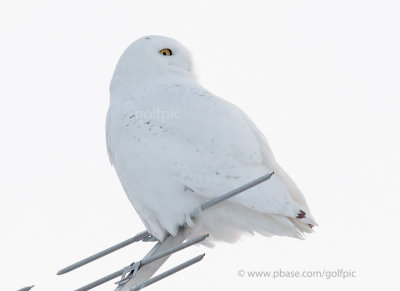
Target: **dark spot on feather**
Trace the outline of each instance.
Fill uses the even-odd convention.
[[[299,210],[299,212],[296,217],[296,218],[301,219],[306,217],[306,213],[302,210]]]

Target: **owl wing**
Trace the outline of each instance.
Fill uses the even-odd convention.
[[[173,170],[178,180],[184,185],[203,197],[212,198],[231,190],[269,172],[275,172],[274,176],[267,182],[257,186],[231,199],[236,203],[262,213],[282,215],[293,218],[299,218],[304,211],[307,217],[304,221],[311,224],[315,224],[311,216],[303,195],[291,179],[276,161],[265,138],[250,119],[237,107],[210,93],[205,89],[198,86],[182,87],[174,95],[186,100],[182,109],[182,120],[175,124],[174,130],[181,138],[177,148],[179,148],[179,154],[174,165]]]

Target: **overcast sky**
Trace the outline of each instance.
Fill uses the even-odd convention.
[[[127,198],[107,158],[104,127],[108,100],[108,87],[115,65],[123,50],[137,38],[150,34],[159,34],[175,38],[192,50],[199,81],[209,90],[241,107],[252,118],[267,137],[278,160],[303,191],[320,226],[303,241],[286,238],[247,237],[236,245],[220,244],[214,249],[195,247],[171,258],[165,269],[203,252],[207,255],[202,262],[152,286],[147,290],[325,290],[378,290],[398,290],[399,228],[400,97],[400,5],[398,1],[338,0],[334,1],[71,1],[1,1],[0,8],[0,75],[1,85],[0,108],[0,265],[1,289],[10,291],[36,283],[34,290],[72,290],[138,260],[151,247],[150,243],[139,243],[62,277],[54,275],[61,268],[145,229]],[[303,278],[260,278],[238,277],[238,271],[333,271],[339,269],[356,271],[356,277],[347,279]],[[96,290],[113,290],[113,284],[109,283]]]

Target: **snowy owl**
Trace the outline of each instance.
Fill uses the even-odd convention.
[[[189,51],[176,40],[160,36],[148,36],[137,40],[128,47],[122,55],[116,67],[110,86],[110,105],[107,116],[106,131],[108,154],[127,195],[149,232],[161,242],[169,235],[176,235],[182,225],[188,225],[192,234],[209,233],[212,241],[234,242],[244,233],[258,233],[266,236],[277,235],[301,238],[304,232],[311,232],[315,222],[300,190],[276,161],[264,136],[247,116],[239,108],[211,93],[196,82]],[[202,203],[273,171],[275,175],[271,179],[202,213],[194,219],[190,217]]]

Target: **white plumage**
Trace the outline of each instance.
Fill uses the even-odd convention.
[[[210,233],[210,239],[234,242],[243,232],[301,237],[303,232],[311,232],[311,226],[315,224],[303,195],[291,179],[277,163],[264,137],[248,117],[237,107],[209,92],[198,84],[193,73],[190,54],[183,46],[173,39],[159,36],[148,36],[137,40],[126,49],[116,67],[110,89],[110,106],[107,117],[107,143],[109,156],[127,195],[150,233],[161,241],[169,234],[175,235],[181,225],[186,223],[192,228],[192,234]],[[202,203],[272,171],[276,173],[271,179],[211,209],[204,211],[194,222],[189,216]]]

